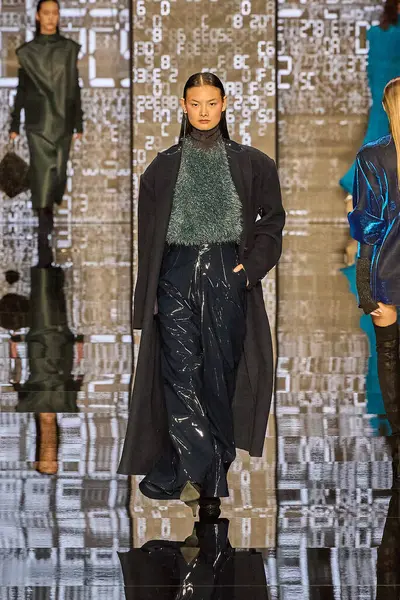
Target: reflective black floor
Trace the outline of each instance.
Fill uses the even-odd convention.
[[[129,332],[129,313],[122,292],[129,277],[129,265],[122,260],[96,276],[96,269],[79,243],[69,257],[57,246],[56,257],[64,276],[62,289],[66,309],[56,314],[68,320],[52,343],[57,352],[36,355],[29,350],[38,340],[38,329],[32,333],[32,324],[20,322],[20,329],[1,328],[0,469],[0,599],[168,599],[180,600],[277,599],[400,599],[400,491],[393,487],[391,446],[375,392],[368,383],[373,367],[368,361],[369,343],[347,281],[352,276],[341,272],[340,229],[323,243],[330,247],[328,266],[321,264],[313,248],[321,245],[319,226],[288,237],[280,271],[279,342],[276,414],[270,418],[263,458],[251,458],[239,451],[229,477],[230,497],[223,500],[221,520],[194,522],[189,510],[178,501],[157,503],[142,496],[138,489],[139,477],[129,479],[116,474],[127,418],[132,341]],[[66,340],[55,380],[53,371],[40,385],[53,384],[46,392],[76,403],[76,410],[40,419],[31,412],[19,412],[22,403],[37,398],[37,377],[47,369]],[[32,270],[21,267],[18,283],[2,282],[1,298],[12,292],[35,302]],[[113,251],[115,229],[109,227],[106,247],[104,265]],[[22,309],[8,303],[12,318],[21,318]],[[303,266],[293,273],[291,258],[294,252]],[[42,350],[48,338],[46,327],[40,330]],[[80,225],[72,226],[73,239],[80,239]],[[34,265],[34,252],[28,249]],[[11,265],[4,259],[3,269]]]

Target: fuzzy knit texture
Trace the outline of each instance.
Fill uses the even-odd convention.
[[[239,243],[242,231],[242,205],[231,176],[224,142],[220,134],[213,139],[211,145],[209,136],[205,136],[202,144],[202,132],[195,131],[197,135],[185,137],[181,164],[176,184],[167,237],[167,243],[191,246],[212,243],[234,242]]]

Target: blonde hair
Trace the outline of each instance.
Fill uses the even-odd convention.
[[[397,155],[397,172],[398,186],[400,189],[400,77],[396,77],[388,82],[384,89],[383,98],[383,106],[387,114],[389,120],[391,133],[395,144]]]

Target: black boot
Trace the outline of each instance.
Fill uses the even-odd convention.
[[[220,508],[221,502],[219,498],[215,497],[209,497],[211,498],[201,496],[199,500],[199,516],[201,520],[216,519],[220,516],[221,512]]]
[[[384,327],[374,326],[376,337],[376,341],[378,372],[379,382],[386,412],[392,429],[392,433],[396,434],[400,433],[400,400],[399,396],[400,386],[399,332],[397,323]]]

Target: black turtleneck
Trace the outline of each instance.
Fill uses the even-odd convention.
[[[222,138],[222,135],[219,124],[213,128],[209,130],[200,130],[196,128],[192,127],[192,130],[190,132],[190,136],[194,141],[196,146],[201,147],[208,147],[212,146],[216,143]]]

